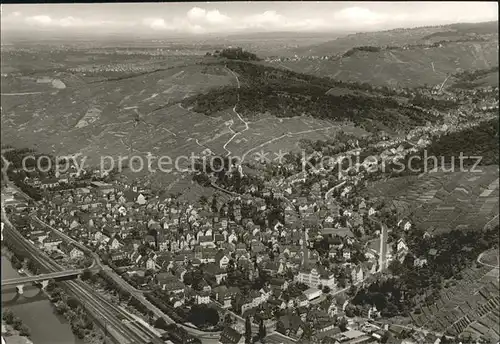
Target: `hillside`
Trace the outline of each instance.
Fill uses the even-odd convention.
[[[498,140],[499,120],[495,118],[481,123],[476,126],[437,137],[424,149],[407,157],[401,164],[409,166],[415,171],[410,170],[397,177],[370,183],[365,191],[365,196],[383,198],[393,203],[401,217],[410,217],[417,228],[439,232],[445,232],[458,227],[466,229],[475,225],[481,228],[498,214],[498,165],[499,145]],[[460,162],[460,155],[466,157]],[[438,169],[434,170],[436,161]]]
[[[299,48],[295,52],[297,56],[267,59],[277,67],[319,76],[326,76],[344,81],[364,82],[395,87],[413,87],[426,84],[433,85],[440,84],[448,75],[463,71],[483,69],[487,69],[498,66],[498,32],[497,21],[473,24],[455,24],[446,26],[409,29],[401,29],[377,32],[359,33],[342,37],[325,43]],[[486,84],[493,84],[494,80],[487,80]]]
[[[63,56],[68,61],[68,67],[53,68],[53,63],[42,64],[23,72],[26,57],[19,59],[11,56],[8,61],[2,60],[4,64],[18,71],[2,77],[2,106],[1,126],[2,142],[18,148],[35,148],[38,152],[56,155],[81,154],[88,157],[86,164],[98,164],[103,156],[152,156],[169,155],[174,162],[177,157],[203,154],[210,152],[220,155],[232,154],[250,158],[252,152],[265,148],[288,151],[298,149],[298,141],[304,138],[325,139],[341,129],[364,135],[365,131],[349,122],[309,116],[299,116],[291,118],[280,118],[278,113],[259,114],[259,121],[245,122],[233,109],[236,104],[235,94],[239,83],[246,84],[245,73],[225,67],[223,60],[209,57],[182,57],[183,63],[162,60],[148,61],[147,68],[135,69],[141,60],[135,55],[136,64],[129,63],[104,65],[98,63],[106,58],[96,54],[92,63],[86,54],[76,53]],[[228,101],[214,109],[218,114],[211,116],[190,110],[182,106],[181,101],[200,94],[209,94],[227,89]],[[167,174],[172,187],[182,178],[182,172]],[[53,62],[61,57],[61,53],[47,53],[43,54]],[[64,84],[65,88],[55,88],[51,81],[57,80]],[[324,94],[332,86],[328,83],[319,87]],[[269,67],[270,72],[278,74],[283,72]],[[298,82],[305,84],[310,83],[306,79]],[[293,107],[301,105],[295,101]],[[184,165],[189,162],[182,160]]]
[[[332,121],[349,121],[368,130],[380,130],[387,127],[395,131],[404,130],[414,126],[423,125],[427,121],[435,121],[439,119],[412,105],[403,105],[396,98],[392,97],[390,91],[376,90],[365,85],[340,83],[325,78],[321,78],[293,72],[280,70],[252,63],[234,62],[229,62],[225,65],[239,76],[241,86],[238,90],[234,86],[211,90],[207,93],[194,96],[183,101],[183,105],[197,112],[211,116],[221,110],[236,104],[238,112],[250,118],[258,114],[270,114],[277,117],[294,117],[306,115]],[[332,91],[336,88],[354,92],[340,94]]]
[[[492,41],[481,41],[462,41],[442,43],[436,46],[432,45],[419,45],[402,48],[385,48],[378,51],[356,50],[348,50],[349,54],[327,59],[298,59],[273,62],[274,65],[295,71],[320,76],[327,76],[337,80],[363,82],[394,87],[414,87],[425,84],[434,85],[442,83],[448,74],[453,74],[461,70],[487,69],[498,65],[498,40]]]
[[[482,23],[460,23],[442,26],[422,27],[408,29],[406,28],[375,32],[365,32],[353,34],[338,38],[327,42],[299,48],[295,50],[296,55],[313,56],[329,56],[344,52],[352,48],[362,46],[376,46],[380,47],[389,46],[400,46],[420,44],[427,44],[443,40],[452,40],[483,36],[498,35],[498,22],[486,22]]]

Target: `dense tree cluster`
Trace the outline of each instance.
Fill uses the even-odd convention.
[[[462,81],[469,82],[471,82],[476,80],[491,73],[497,72],[499,71],[499,67],[498,66],[494,66],[494,67],[483,69],[473,70],[469,70],[463,71],[455,75],[455,77]]]
[[[464,158],[462,164],[463,168],[472,168],[476,163],[478,157],[482,157],[477,166],[495,165],[499,165],[499,144],[498,140],[499,122],[498,117],[490,120],[482,122],[477,126],[460,131],[448,133],[434,138],[429,146],[417,153],[420,159],[413,159],[411,165],[414,171],[407,169],[402,173],[420,173],[424,171],[430,171],[434,168],[436,163],[440,166],[451,166],[460,167],[460,154],[468,158]],[[410,166],[409,160],[411,156],[405,158],[405,166]],[[394,165],[394,169],[389,167],[388,171],[395,171],[399,168]]]
[[[10,309],[3,309],[2,312],[2,319],[7,325],[11,325],[14,329],[14,330],[18,331],[20,336],[29,337],[31,336],[31,332],[28,326],[24,324],[20,318],[15,315],[14,314]]]
[[[359,51],[372,52],[380,52],[381,50],[381,48],[376,46],[359,46],[350,49],[341,56],[344,57],[348,57],[354,55],[355,53]]]
[[[493,67],[489,68],[470,71],[471,70],[463,71],[454,75],[457,80],[452,86],[452,88],[461,89],[473,89],[482,85],[476,81],[492,73],[498,73],[498,66]]]
[[[415,106],[422,107],[420,108],[428,109],[432,108],[441,111],[448,111],[457,108],[460,104],[452,100],[436,99],[430,97],[426,97],[417,92],[415,97],[410,101]]]
[[[483,122],[477,126],[463,130],[464,131],[450,133],[435,139],[427,149],[429,155],[449,157],[458,157],[460,152],[465,156],[482,156],[481,165],[498,165],[499,161],[499,143],[498,139],[499,131],[499,119],[495,118],[488,121]],[[475,163],[475,159],[467,159],[463,165],[468,166]],[[458,164],[457,160],[454,164]]]
[[[78,299],[67,295],[63,289],[58,284],[51,281],[51,285],[46,288],[51,298],[51,300],[55,305],[57,313],[63,315],[70,323],[73,333],[81,339],[90,334],[94,329],[94,324],[91,318],[87,314],[83,306]]]
[[[256,54],[244,50],[240,47],[237,47],[233,48],[229,47],[231,48],[226,48],[219,52],[215,52],[215,55],[220,55],[218,56],[233,60],[252,61],[258,61],[259,59]]]
[[[198,305],[193,305],[190,310],[187,320],[191,323],[198,327],[203,328],[209,326],[216,326],[220,319],[217,310],[204,304]]]

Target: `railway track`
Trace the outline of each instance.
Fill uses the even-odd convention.
[[[82,304],[100,324],[109,333],[116,343],[123,344],[162,343],[157,334],[145,325],[139,322],[127,312],[117,306],[98,294],[88,285],[81,281],[65,281],[64,284],[68,286],[70,291]],[[63,269],[59,264],[51,261],[49,257],[40,252],[31,244],[18,232],[12,226],[6,226],[5,239],[12,240],[35,259],[41,266],[50,271],[59,271]]]

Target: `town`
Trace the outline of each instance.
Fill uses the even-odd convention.
[[[129,4],[53,5],[2,6],[1,209],[2,279],[2,344],[488,344],[500,341],[499,244],[499,160],[498,10],[495,3],[340,4],[316,2],[278,3],[241,2],[235,6],[223,3]]]

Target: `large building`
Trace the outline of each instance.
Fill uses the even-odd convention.
[[[318,288],[319,285],[323,286],[327,286],[333,290],[336,288],[335,278],[333,273],[321,268],[313,268],[311,269],[303,270],[299,272],[299,273],[296,277],[296,281],[307,285],[311,288]]]

